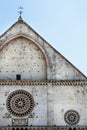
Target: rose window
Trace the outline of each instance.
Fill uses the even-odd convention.
[[[27,115],[31,113],[34,107],[34,100],[31,94],[28,92],[24,90],[18,90],[14,91],[8,96],[6,106],[7,104],[7,108],[8,110],[12,115],[22,117]]]
[[[74,125],[78,123],[79,121],[79,117],[80,119],[78,112],[77,112],[73,110],[70,110],[66,112],[64,118],[67,123],[71,125]]]

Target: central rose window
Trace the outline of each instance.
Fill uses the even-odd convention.
[[[31,113],[34,107],[34,100],[32,95],[28,92],[24,90],[17,90],[15,91],[14,91],[8,96],[6,104],[7,106],[8,111],[13,115],[19,117],[17,116],[21,117],[26,116]]]

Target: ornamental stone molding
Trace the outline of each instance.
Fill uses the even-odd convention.
[[[70,86],[80,86],[78,85],[82,86],[86,86],[87,85],[87,81],[86,80],[80,81],[76,80],[78,81],[59,81],[55,80],[57,81],[51,80],[43,80],[45,81],[39,80],[0,80],[0,85],[48,85],[50,83],[54,86],[67,86],[65,85]]]
[[[62,127],[64,126],[51,126],[53,127],[49,126],[45,127],[47,126],[43,127],[45,126],[41,126],[37,127],[39,126],[35,127],[33,126],[27,127],[28,126],[24,127],[0,127],[0,130],[87,130],[87,126],[76,126],[72,127],[66,126]]]

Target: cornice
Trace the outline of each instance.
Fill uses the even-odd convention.
[[[61,80],[63,81],[52,81],[53,86],[54,85],[56,85],[60,86],[58,85],[63,86],[83,86],[87,85],[87,80],[79,80],[81,81],[75,80],[65,80],[67,81]]]
[[[22,126],[18,127],[20,126],[15,126],[11,127],[7,126],[9,127],[0,127],[0,130],[9,130],[7,129],[11,130],[15,129],[14,130],[18,129],[19,130],[22,128],[24,130],[86,130],[87,128],[87,126],[31,126],[29,127],[25,126],[27,127],[24,126],[20,127]]]
[[[61,81],[57,80],[43,80],[45,81],[39,80],[0,80],[0,85],[30,85],[28,86],[33,85],[45,85],[45,86],[49,84],[52,84],[54,86],[86,86],[87,84],[87,80],[79,80],[81,81],[75,80],[59,80]]]

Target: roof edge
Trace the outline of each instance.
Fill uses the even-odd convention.
[[[0,37],[1,38],[2,37],[12,28],[18,23],[23,23],[27,26],[35,33],[37,34],[35,35],[37,35],[44,41],[52,48],[54,48],[52,49],[62,57],[64,58],[62,59],[64,59],[73,67],[86,79],[87,79],[86,75],[84,74],[74,65],[66,58],[58,51],[50,44],[40,35],[38,34],[40,33],[38,33],[29,25],[21,18],[19,19],[17,19],[19,20],[15,22],[11,27],[7,29],[8,30],[4,32]]]

